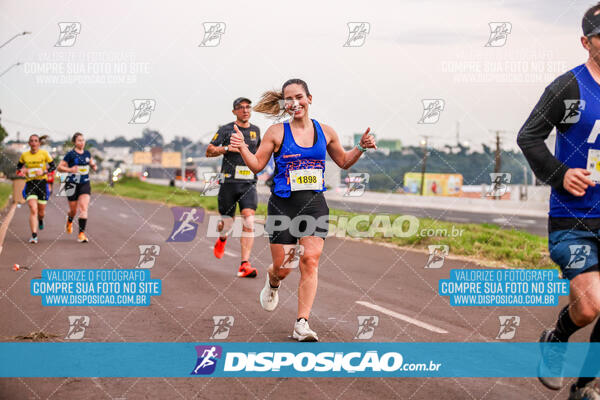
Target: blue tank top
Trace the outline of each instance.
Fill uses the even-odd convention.
[[[85,183],[89,181],[89,172],[91,155],[89,151],[85,150],[81,155],[74,150],[70,150],[64,157],[63,159],[69,167],[78,166],[79,174],[69,174],[66,179],[67,182],[79,183],[80,184]]]
[[[570,168],[587,168],[589,150],[600,150],[599,134],[600,130],[600,89],[584,64],[570,70],[576,78],[580,93],[580,99],[586,105],[581,111],[579,121],[571,126],[564,134],[557,133],[555,148],[555,157]],[[567,193],[560,193],[553,188],[550,197],[550,210],[549,215],[553,217],[576,218],[600,218],[600,184],[595,187],[588,187],[584,196],[577,197]],[[594,129],[595,124],[599,125]]]
[[[325,163],[327,151],[327,144],[325,136],[320,125],[316,120],[312,119],[313,125],[316,132],[317,139],[313,146],[309,147],[301,147],[295,141],[288,121],[284,123],[284,134],[282,143],[280,149],[274,156],[275,165],[274,182],[272,191],[276,195],[283,198],[289,198],[292,191],[305,190],[312,190],[316,192],[325,192],[324,179]]]

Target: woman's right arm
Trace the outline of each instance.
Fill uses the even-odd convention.
[[[77,168],[75,167],[70,168],[65,160],[61,160],[57,168],[57,171],[60,172],[77,172],[72,170]]]
[[[276,147],[278,138],[277,125],[273,125],[267,129],[256,153],[254,154],[249,150],[247,144],[245,143],[243,135],[235,125],[234,128],[236,133],[231,136],[230,141],[230,146],[239,150],[242,157],[245,163],[252,172],[256,174],[264,169],[268,162]]]

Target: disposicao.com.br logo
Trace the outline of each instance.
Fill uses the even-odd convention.
[[[418,363],[407,363],[399,352],[383,352],[375,350],[342,352],[327,351],[317,352],[306,351],[297,353],[281,351],[247,352],[228,351],[224,348],[221,357],[223,364],[221,374],[228,375],[242,376],[245,372],[250,373],[254,376],[267,376],[271,373],[283,372],[291,376],[300,376],[306,374],[314,376],[322,375],[327,376],[331,374],[379,373],[426,372],[439,372],[441,364],[433,361]],[[199,353],[199,365],[202,358]]]

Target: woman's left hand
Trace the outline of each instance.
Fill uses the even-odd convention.
[[[361,147],[366,148],[370,148],[377,149],[376,143],[375,139],[373,135],[369,135],[370,130],[370,126],[364,133],[359,143]]]

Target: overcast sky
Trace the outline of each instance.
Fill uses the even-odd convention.
[[[179,134],[207,142],[218,125],[232,121],[232,100],[242,95],[256,101],[264,90],[279,88],[287,78],[299,77],[307,81],[313,96],[310,116],[332,126],[344,138],[369,127],[381,138],[400,139],[406,144],[418,144],[421,135],[432,135],[435,146],[456,143],[456,125],[459,120],[461,140],[492,145],[495,137],[488,130],[504,129],[504,147],[514,148],[516,134],[547,84],[558,75],[584,62],[587,56],[580,43],[582,13],[594,2],[588,1],[351,1],[338,2],[312,1],[291,2],[269,1],[182,2],[174,1],[63,1],[41,2],[0,0],[0,43],[23,30],[33,34],[19,37],[0,49],[0,72],[16,62],[23,62],[0,78],[0,104],[2,123],[13,140],[19,130],[22,138],[32,133],[48,133],[55,139],[62,139],[78,130],[97,140],[119,136],[137,137],[145,127],[159,130],[168,141]],[[130,124],[134,111],[133,99],[155,99],[156,106],[147,124]],[[423,113],[422,99],[443,99],[444,107],[437,123],[417,124]],[[82,28],[71,47],[55,47],[59,36],[59,22],[78,22]],[[204,22],[223,22],[226,28],[217,46],[199,46],[204,38]],[[491,22],[509,22],[511,29],[502,47],[499,39],[488,46]],[[344,47],[349,35],[348,22],[365,22],[369,31],[361,47],[359,39]],[[255,112],[251,120],[264,131],[272,122]]]

